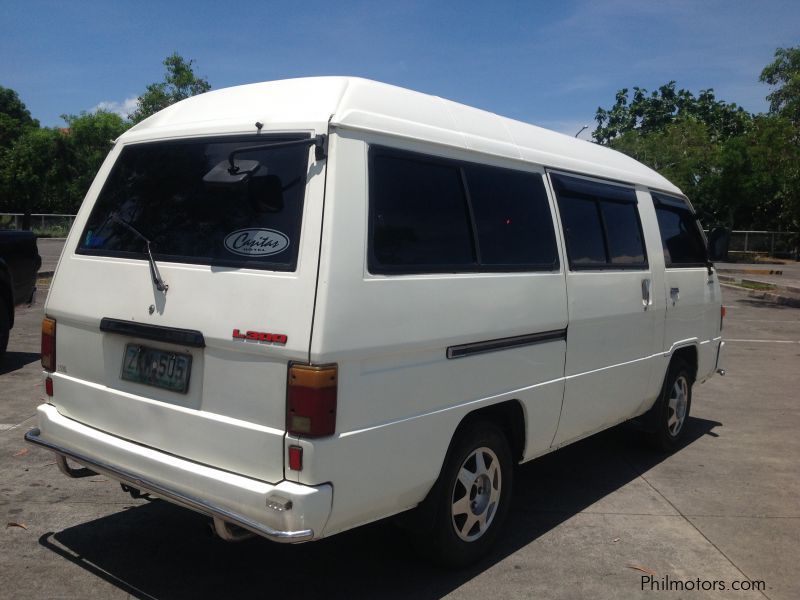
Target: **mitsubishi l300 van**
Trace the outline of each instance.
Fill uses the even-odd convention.
[[[214,91],[179,102],[133,127],[118,139],[90,189],[70,232],[46,304],[41,337],[46,396],[27,440],[56,452],[61,470],[72,477],[102,472],[136,494],[145,492],[209,516],[219,536],[231,540],[253,533],[278,542],[312,541],[399,513],[441,561],[460,566],[488,551],[508,511],[515,466],[637,416],[663,450],[676,449],[686,428],[693,386],[720,370],[722,310],[719,285],[694,210],[680,190],[653,170],[615,151],[449,101],[364,79],[329,77],[270,82]]]

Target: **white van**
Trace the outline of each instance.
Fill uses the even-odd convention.
[[[609,149],[425,94],[361,79],[325,77],[270,82],[214,91],[182,101],[135,126],[118,139],[89,191],[65,245],[46,305],[41,339],[47,396],[38,410],[38,425],[25,438],[57,453],[62,471],[71,476],[104,473],[135,494],[146,492],[210,516],[219,535],[230,540],[251,532],[279,542],[311,541],[415,508],[406,519],[446,563],[465,564],[488,550],[508,510],[514,466],[632,418],[643,416],[661,447],[675,448],[686,428],[692,385],[719,370],[722,316],[719,285],[692,207],[677,187],[639,162]]]

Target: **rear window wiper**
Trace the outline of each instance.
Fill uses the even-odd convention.
[[[160,274],[151,252],[151,241],[129,223],[118,216],[117,212],[112,212],[110,216],[112,220],[119,223],[128,230],[144,241],[146,245],[146,255],[149,261],[151,276],[157,290],[166,293],[169,286],[165,283]]]

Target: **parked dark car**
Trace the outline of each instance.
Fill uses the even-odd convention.
[[[14,231],[0,230],[0,360],[4,357],[8,342],[10,330],[14,324],[15,306],[32,302],[35,294],[37,277],[41,262],[37,247],[36,237],[31,231]]]

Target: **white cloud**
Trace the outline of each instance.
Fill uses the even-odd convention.
[[[89,112],[105,111],[115,113],[126,119],[137,107],[138,97],[134,96],[126,99],[120,102],[116,101],[103,101],[91,108]]]

